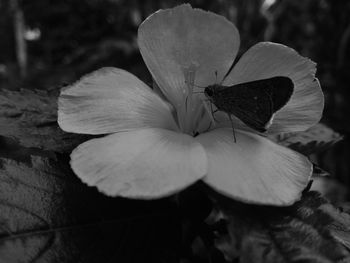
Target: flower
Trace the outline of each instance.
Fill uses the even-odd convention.
[[[305,130],[318,122],[323,111],[323,96],[319,83],[315,77],[316,65],[310,60],[299,55],[296,51],[283,45],[267,42],[256,44],[243,55],[228,75],[224,78],[233,63],[239,48],[239,34],[235,26],[223,17],[185,4],[174,8],[158,11],[146,19],[140,26],[138,32],[138,43],[143,58],[159,88],[153,90],[132,74],[118,68],[104,68],[84,77],[76,83],[62,90],[59,99],[58,122],[62,129],[69,132],[88,134],[111,134],[104,137],[90,140],[77,147],[71,154],[71,167],[82,181],[108,195],[132,198],[152,199],[172,195],[200,179],[217,191],[229,197],[249,203],[276,205],[288,205],[298,200],[312,173],[312,167],[307,158],[260,135],[242,128],[235,131],[237,142],[233,141],[231,123],[223,122],[215,126],[211,124],[212,118],[201,95],[192,93],[196,86],[207,86],[218,82],[225,86],[277,76],[287,76],[293,81],[294,91],[288,103],[276,113],[268,132],[272,134]],[[242,127],[241,123],[235,123],[236,127]]]

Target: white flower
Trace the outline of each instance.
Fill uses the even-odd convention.
[[[87,141],[75,149],[71,155],[71,167],[82,181],[108,195],[132,198],[153,199],[170,195],[183,189],[200,179],[217,191],[229,197],[250,203],[277,205],[288,205],[300,198],[312,172],[312,167],[307,158],[258,134],[236,129],[237,143],[233,142],[231,124],[210,126],[211,116],[204,106],[202,95],[192,94],[194,85],[203,87],[217,83],[227,86],[277,76],[287,76],[293,81],[294,91],[290,101],[276,113],[268,133],[303,131],[317,123],[322,115],[323,105],[323,95],[315,75],[315,63],[299,55],[293,50],[283,45],[272,43],[258,43],[245,53],[224,80],[224,77],[235,59],[239,46],[239,35],[235,26],[221,16],[185,5],[170,9],[158,11],[145,20],[139,27],[138,43],[144,60],[159,88],[157,93],[132,74],[118,68],[105,68],[83,78],[71,86],[62,90],[59,100],[58,122],[62,129],[69,132],[89,134],[111,134],[104,137]],[[238,122],[236,127],[243,127]]]

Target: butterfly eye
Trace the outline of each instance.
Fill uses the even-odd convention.
[[[204,92],[206,95],[210,97],[213,96],[214,91],[212,90],[214,89],[206,88]]]

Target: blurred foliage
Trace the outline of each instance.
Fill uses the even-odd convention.
[[[0,0],[0,87],[56,90],[64,84],[74,81],[82,75],[104,66],[113,66],[122,68],[132,72],[147,83],[151,83],[151,78],[138,51],[136,38],[138,25],[149,15],[158,9],[172,7],[184,2],[173,0],[55,0],[22,0],[18,2],[24,13],[27,31],[27,49],[29,61],[27,78],[19,79],[16,57],[11,0]],[[241,34],[241,47],[240,54],[259,41],[275,41],[289,46],[318,63],[318,76],[326,96],[326,106],[323,122],[329,125],[345,136],[345,140],[329,150],[312,156],[313,160],[349,187],[350,160],[350,141],[346,139],[350,131],[350,123],[348,119],[350,112],[350,90],[347,86],[350,82],[350,15],[350,2],[346,0],[306,0],[302,1],[284,0],[194,0],[188,1],[193,6],[221,14],[236,24]]]
[[[216,212],[213,212],[208,220],[212,226],[225,222],[226,232],[218,230],[219,234],[214,242],[216,247],[223,253],[227,262],[279,263],[286,262],[294,263],[301,262],[309,263],[330,262],[349,262],[350,258],[349,249],[349,229],[350,215],[334,207],[317,193],[312,191],[304,194],[301,200],[290,207],[286,208],[260,207],[250,207],[235,205],[230,201],[226,204],[222,201]]]

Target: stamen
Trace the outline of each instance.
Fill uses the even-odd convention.
[[[199,91],[194,88],[198,88],[205,89],[205,87],[197,86],[199,85],[194,84],[195,80],[196,73],[200,65],[193,62],[187,67],[183,67],[184,81],[184,98],[183,102],[184,104],[181,110],[181,117],[179,117],[179,122],[181,122],[181,128],[183,132],[193,135],[198,129],[199,122],[201,113],[203,109],[203,105],[202,104],[200,98],[192,96],[195,94],[204,93],[204,91]]]
[[[184,70],[184,74],[185,84],[187,85],[187,89],[185,91],[187,94],[184,103],[185,103],[184,112],[182,113],[183,127],[184,132],[189,133],[191,133],[191,121],[193,121],[191,117],[193,109],[192,100],[193,89],[194,85],[195,75],[195,69],[191,68],[192,69],[188,69]]]
[[[187,93],[188,93],[185,101],[186,111],[187,111],[188,102],[191,106],[193,90],[195,75],[195,71],[191,70],[187,70],[186,72],[185,70],[185,83],[187,84],[188,90],[187,88]]]

